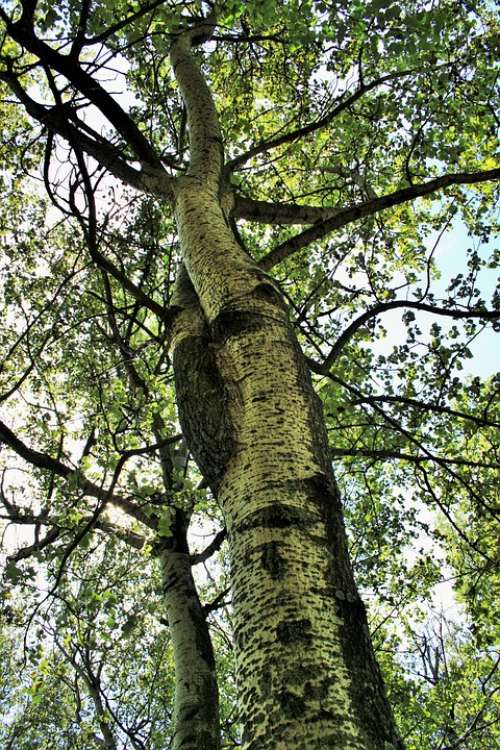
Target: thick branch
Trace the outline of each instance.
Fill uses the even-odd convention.
[[[77,59],[84,45],[88,22],[90,18],[92,0],[82,0],[77,30],[71,49],[70,55],[76,59]]]
[[[299,224],[312,224],[332,218],[341,210],[337,207],[319,207],[289,203],[269,202],[250,199],[239,195],[235,195],[233,207],[231,212],[233,217],[268,224],[290,225]]]
[[[66,112],[67,116],[63,116],[63,112],[56,107],[47,107],[37,102],[29,96],[12,72],[2,71],[0,75],[0,80],[5,81],[30,116],[52,132],[65,138],[69,143],[78,144],[82,150],[124,183],[142,192],[151,193],[168,198],[172,197],[172,180],[164,171],[144,165],[140,171],[130,166],[122,156],[117,148],[103,139],[96,140],[79,129],[84,126],[70,109]],[[69,117],[76,125],[71,124]]]
[[[307,245],[324,237],[331,232],[355,221],[375,214],[388,208],[425,196],[454,184],[473,184],[486,181],[496,180],[500,178],[500,168],[490,170],[466,173],[447,174],[424,183],[401,189],[393,193],[370,200],[339,210],[334,216],[321,222],[293,237],[279,245],[260,261],[260,267],[267,271]]]
[[[93,104],[94,104],[124,138],[126,142],[134,151],[140,160],[152,166],[162,169],[161,162],[148,140],[141,132],[135,123],[106,90],[100,85],[98,81],[83,69],[74,57],[62,54],[35,36],[31,17],[24,8],[21,18],[16,22],[12,22],[4,13],[3,15],[9,35],[23,47],[37,57],[45,64],[62,75]]]
[[[215,27],[215,18],[209,18],[192,28],[182,31],[172,45],[170,56],[171,62],[186,109],[189,132],[190,154],[190,164],[187,174],[207,182],[214,191],[218,191],[223,163],[223,155],[222,136],[213,97],[192,51],[192,46],[210,37]]]
[[[117,525],[104,519],[103,519],[96,522],[95,527],[109,535],[114,536],[129,545],[139,550],[143,548],[146,542],[146,538],[137,532],[131,530]]]
[[[348,343],[355,334],[366,322],[379,314],[393,309],[402,308],[408,308],[431,313],[436,315],[447,316],[455,319],[464,318],[480,318],[486,320],[496,320],[500,319],[500,310],[491,310],[473,309],[459,310],[455,309],[438,307],[417,301],[405,300],[395,300],[385,303],[380,303],[369,309],[353,321],[349,325],[337,340],[323,363],[324,369],[330,369],[343,347]]]

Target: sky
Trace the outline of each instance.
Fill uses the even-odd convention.
[[[467,234],[466,228],[461,221],[456,221],[444,236],[438,249],[437,260],[442,273],[442,278],[436,285],[437,289],[444,288],[446,280],[462,272],[467,262],[467,249],[474,246],[472,239]],[[500,342],[497,334],[488,326],[472,344],[470,348],[474,359],[464,361],[464,374],[478,375],[482,377],[488,377],[500,371]],[[487,306],[491,310],[491,298],[495,288],[499,281],[496,269],[485,269],[480,272],[479,279],[479,286]],[[494,240],[477,249],[483,259],[490,256],[495,247]]]
[[[441,278],[432,280],[431,290],[437,298],[446,296],[446,289],[451,279],[461,273],[467,273],[467,250],[472,247],[476,247],[477,241],[468,236],[466,226],[457,218],[440,240],[434,254],[436,264],[441,274]],[[462,377],[471,376],[490,377],[500,371],[500,344],[498,335],[489,324],[470,345],[472,358],[462,360],[463,368],[460,372]],[[374,348],[378,353],[389,354],[394,345],[403,344],[406,339],[407,328],[402,322],[403,309],[398,309],[383,313],[381,321],[388,332],[387,337],[374,343]],[[437,322],[444,332],[454,324],[462,331],[465,320],[456,320],[420,311],[415,311],[416,317],[422,332],[428,331],[433,323]],[[488,309],[492,309],[491,301],[492,295],[499,281],[496,269],[482,269],[478,277],[478,287]],[[481,256],[486,259],[490,256],[495,248],[494,239],[476,248]],[[437,236],[430,235],[427,244],[429,250],[434,246]]]

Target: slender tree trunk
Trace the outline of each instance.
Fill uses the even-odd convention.
[[[215,672],[215,663],[210,634],[192,574],[187,536],[188,514],[175,506],[172,497],[175,481],[173,464],[169,445],[164,444],[158,449],[162,472],[164,495],[160,507],[172,513],[169,536],[163,537],[159,533],[154,547],[159,558],[164,590],[164,599],[173,650],[175,674],[175,686],[173,728],[173,750],[220,750],[220,730],[218,690]],[[134,366],[127,343],[122,337],[112,311],[112,296],[107,277],[102,274],[110,305],[108,319],[113,341],[121,352],[131,387],[148,397],[148,388]],[[166,436],[164,423],[159,410],[153,413],[153,431],[157,442],[160,446]],[[177,286],[181,290],[184,277],[180,275]],[[179,291],[176,296],[181,304],[184,299]],[[188,292],[193,296],[192,287],[188,286]]]
[[[107,750],[117,750],[117,746],[115,738],[107,719],[106,714],[98,688],[94,685],[90,679],[87,679],[87,686],[95,707],[99,725],[103,738],[103,747]]]
[[[193,579],[182,511],[176,510],[176,521],[172,525],[172,536],[164,539],[159,553],[164,590],[165,604],[173,649],[175,672],[174,729],[173,750],[220,750],[220,735],[217,684],[215,674],[215,661],[208,628]]]

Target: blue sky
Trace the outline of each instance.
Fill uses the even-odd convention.
[[[438,300],[447,296],[446,290],[451,280],[459,274],[467,275],[467,249],[476,248],[480,257],[486,259],[490,257],[495,246],[492,240],[487,244],[478,245],[477,238],[470,237],[464,224],[457,219],[447,232],[440,239],[434,254],[436,265],[441,274],[441,278],[432,280],[430,290]],[[497,335],[489,324],[487,328],[479,333],[469,346],[473,358],[462,360],[463,369],[459,373],[461,377],[472,376],[489,377],[500,371],[500,343]],[[407,336],[407,329],[402,320],[403,310],[397,309],[383,313],[380,319],[387,332],[387,337],[370,344],[379,353],[389,354],[393,347],[405,343]],[[450,318],[419,311],[414,312],[422,333],[421,340],[430,339],[430,327],[436,322],[444,333],[454,325],[463,332],[466,319],[454,320]],[[479,272],[477,285],[488,309],[492,309],[491,299],[495,288],[498,283],[497,269],[484,269]],[[427,244],[430,252],[438,237],[438,232],[428,237]]]
[[[467,267],[467,248],[476,248],[480,256],[485,259],[491,256],[494,249],[494,241],[478,246],[475,238],[468,236],[466,228],[462,222],[457,220],[442,238],[436,252],[436,262],[442,275],[440,279],[434,282],[433,286],[436,293],[443,293],[451,278],[460,273],[466,273]],[[484,377],[493,375],[500,370],[500,343],[497,335],[489,325],[474,341],[470,347],[474,359],[464,361],[464,373],[478,375]],[[491,301],[494,290],[498,282],[498,274],[496,269],[484,269],[479,272],[478,286],[488,309],[492,308]],[[439,322],[444,330],[446,322],[442,317]],[[430,321],[437,318],[430,316],[421,317]]]

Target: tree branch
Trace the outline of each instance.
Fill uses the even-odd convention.
[[[398,396],[366,395],[361,398],[351,401],[351,405],[358,405],[364,403],[381,402],[407,405],[413,408],[440,413],[466,420],[470,420],[480,426],[485,426],[500,427],[500,422],[491,421],[485,418],[452,409],[448,407],[429,402],[424,403],[412,398]]]
[[[0,441],[11,448],[24,460],[31,465],[66,479],[74,476],[77,481],[77,487],[85,494],[100,500],[107,498],[107,491],[84,477],[81,472],[68,466],[46,454],[30,448],[17,437],[4,423],[0,420]],[[157,526],[153,519],[149,518],[132,500],[113,493],[108,499],[111,503],[148,527],[153,529]]]
[[[73,193],[70,189],[70,203],[73,213],[80,225],[87,242],[88,249],[91,257],[98,267],[106,271],[121,283],[124,288],[140,303],[157,314],[160,319],[170,323],[175,312],[165,308],[147,295],[101,253],[98,247],[97,232],[97,214],[94,193],[82,150],[78,141],[73,138],[74,133],[70,131],[68,135],[69,142],[75,153],[81,175],[88,206],[88,226],[75,202]],[[49,70],[47,76],[56,101],[56,111],[62,112],[64,106]]]
[[[500,178],[500,168],[469,173],[447,174],[424,183],[407,187],[386,195],[338,210],[334,216],[321,222],[293,237],[279,245],[260,261],[259,266],[265,270],[269,270],[307,245],[324,237],[331,232],[362,218],[370,216],[386,209],[427,195],[455,184],[473,184],[486,181],[496,180]]]
[[[7,557],[7,559],[17,562],[23,559],[29,559],[29,557],[55,542],[62,534],[66,533],[70,530],[54,523],[47,518],[20,516],[13,517],[9,512],[8,519],[13,523],[21,523],[24,525],[43,525],[50,527],[46,535],[41,539],[37,540],[31,545],[23,547]],[[92,524],[94,528],[116,537],[118,539],[139,550],[143,548],[146,542],[145,537],[129,529],[124,528],[102,519],[98,519]],[[91,517],[82,518],[82,524],[76,527],[77,531],[82,529],[89,522]]]
[[[442,466],[446,464],[462,466],[495,469],[500,469],[500,464],[479,461],[477,462],[459,458],[449,458],[442,456],[437,456],[428,452],[427,455],[416,455],[397,451],[357,448],[333,448],[329,451],[332,458],[339,457],[363,457],[372,458],[375,460],[392,460],[392,459],[410,462],[416,464],[433,461]]]
[[[230,593],[232,587],[228,587],[222,591],[210,602],[205,604],[202,608],[205,616],[211,612],[223,606],[227,606],[228,603],[224,601],[225,597]]]
[[[337,207],[319,207],[289,203],[270,202],[255,200],[235,194],[231,213],[232,217],[268,224],[290,225],[299,224],[312,224],[332,218],[341,210]]]
[[[190,559],[191,565],[197,565],[206,561],[216,552],[220,549],[227,535],[227,530],[224,528],[217,533],[212,541],[202,552],[190,555]]]
[[[84,44],[88,46],[104,42],[111,36],[124,28],[129,24],[139,19],[148,13],[153,11],[167,1],[165,0],[153,0],[155,1],[143,6],[136,11],[109,27],[104,31],[90,38],[86,38]]]
[[[475,500],[480,505],[486,508],[490,513],[494,514],[494,509],[488,504],[484,500],[473,488],[442,459],[436,457],[408,430],[403,427],[395,418],[388,414],[376,403],[372,403],[371,406],[391,427],[401,434],[420,451],[430,459],[440,464],[454,480],[456,480]],[[311,358],[305,357],[311,371],[328,378],[340,385],[359,399],[363,399],[363,394],[358,388],[335,375]],[[416,465],[424,471],[422,464]],[[487,555],[480,553],[488,559]]]
[[[323,117],[317,120],[283,135],[268,139],[257,144],[245,153],[236,157],[228,163],[226,169],[230,172],[234,171],[240,167],[253,157],[284,144],[292,142],[302,137],[318,130],[326,126],[336,117],[351,106],[365,94],[374,89],[388,82],[414,74],[418,72],[415,68],[403,71],[398,71],[381,77],[373,81],[369,84],[363,85],[355,92],[347,98],[340,102]]]
[[[77,143],[83,151],[93,158],[103,167],[120,180],[137,190],[165,197],[170,199],[172,195],[172,179],[163,171],[145,164],[141,170],[131,167],[120,154],[118,148],[103,139],[96,140],[80,130],[85,126],[71,109],[66,110],[67,117],[63,117],[60,107],[47,107],[37,102],[27,94],[12,71],[1,71],[0,79],[6,83],[23,106],[28,114],[53,133],[61,136],[71,143]],[[76,125],[72,125],[69,120],[69,114]]]
[[[7,557],[8,561],[18,562],[24,559],[29,559],[34,554],[42,550],[46,547],[54,543],[59,537],[61,533],[61,529],[57,527],[51,527],[47,533],[46,536],[30,545],[22,548]]]
[[[190,154],[190,163],[187,175],[202,179],[210,184],[214,190],[218,191],[223,163],[223,151],[222,136],[213,97],[192,51],[192,47],[211,37],[215,28],[215,13],[192,27],[181,31],[172,45],[170,53],[171,62],[186,109],[189,134]]]
[[[162,162],[148,140],[142,133],[131,118],[111,95],[101,86],[97,80],[83,69],[75,58],[69,55],[64,55],[38,38],[34,32],[32,15],[25,5],[20,19],[13,23],[8,17],[4,19],[8,33],[14,40],[32,54],[39,58],[42,62],[64,77],[93,104],[97,107],[122,136],[141,161],[162,170]]]
[[[405,300],[393,300],[386,303],[380,303],[369,309],[353,321],[349,325],[337,340],[323,363],[324,369],[329,369],[343,348],[351,339],[355,334],[367,321],[381,313],[394,309],[401,308],[409,308],[427,312],[438,315],[451,317],[455,319],[466,318],[481,318],[485,320],[496,320],[500,319],[500,310],[489,310],[473,309],[459,310],[448,308],[442,308],[417,301]]]

